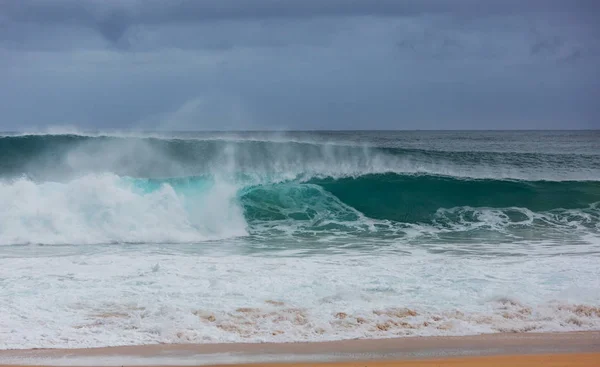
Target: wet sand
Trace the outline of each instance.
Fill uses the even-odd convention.
[[[268,364],[248,364],[226,365],[232,367],[252,367],[256,366],[273,367],[460,367],[478,367],[482,366],[495,367],[527,367],[536,366],[559,367],[596,367],[600,365],[600,354],[561,354],[557,355],[527,355],[457,358],[402,361],[363,361],[328,363],[290,363]],[[18,366],[21,367],[34,367],[32,366]]]
[[[577,366],[580,367],[595,367],[600,366],[600,353],[592,354],[524,355],[502,356],[476,357],[437,359],[400,361],[363,361],[328,363],[310,363],[278,364],[232,365],[232,367],[245,367],[254,366],[277,367],[389,367],[487,367],[529,367],[536,366],[559,367]]]
[[[301,366],[354,366],[358,367],[417,366],[600,366],[600,331],[592,332],[505,334],[497,334],[455,337],[418,337],[370,340],[355,340],[328,342],[302,343],[224,344],[202,344],[150,345],[81,349],[56,349],[10,350],[0,351],[0,365],[24,365],[117,366],[150,365],[159,366],[210,365],[235,365],[252,364],[256,366],[290,367]]]

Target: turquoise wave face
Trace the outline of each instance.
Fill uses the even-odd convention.
[[[168,241],[183,242],[242,236],[351,236],[397,239],[415,236],[429,240],[500,239],[507,242],[525,238],[554,239],[597,237],[600,232],[600,150],[596,150],[597,141],[584,134],[540,134],[529,136],[497,134],[481,137],[475,133],[436,140],[436,133],[424,134],[420,139],[433,139],[431,143],[388,133],[348,134],[354,141],[326,141],[318,134],[304,136],[304,140],[246,135],[235,137],[124,137],[64,135],[0,136],[0,197],[14,209],[0,218],[0,230],[10,231],[9,243],[118,242]],[[44,208],[60,207],[61,215],[57,216]]]
[[[310,180],[310,182],[319,185],[345,203],[372,218],[393,220],[404,222],[430,222],[440,208],[470,207],[501,208],[519,207],[538,212],[548,211],[559,208],[566,209],[580,209],[589,207],[593,203],[600,201],[600,182],[588,182],[566,181],[559,182],[476,179],[463,179],[435,176],[411,176],[392,174],[378,174],[355,178]]]
[[[576,231],[594,234],[600,233],[600,182],[564,182],[467,179],[462,179],[425,175],[372,174],[354,178],[297,180],[265,184],[252,184],[246,176],[238,176],[235,192],[228,201],[240,206],[251,233],[266,234],[265,230],[287,231],[297,235],[317,231],[321,233],[334,230],[340,233],[381,236],[406,236],[406,230],[418,226],[421,234],[433,235],[464,234],[488,236],[493,232],[502,234],[506,240],[527,237],[550,238]],[[207,199],[221,183],[209,176],[172,179],[127,179],[139,192],[147,194],[167,186],[174,189],[193,218],[194,209],[204,206]]]

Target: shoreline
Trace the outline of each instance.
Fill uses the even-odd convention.
[[[479,358],[536,355],[540,356],[549,355],[579,355],[597,354],[600,362],[600,331],[584,331],[586,332],[488,334],[467,336],[429,337],[408,337],[381,339],[358,339],[338,341],[283,343],[177,344],[164,344],[72,349],[17,349],[0,351],[0,365],[59,365],[82,366],[99,365],[106,366],[139,365],[210,365],[268,363],[308,363],[355,362],[393,361],[444,360],[458,359]]]

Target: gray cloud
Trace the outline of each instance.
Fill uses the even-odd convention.
[[[133,0],[113,1],[91,0],[87,1],[75,0],[32,0],[26,1],[8,0],[3,2],[2,6],[5,17],[12,21],[21,22],[85,26],[97,29],[109,42],[117,43],[130,27],[140,25],[160,25],[178,23],[198,23],[214,21],[233,20],[297,19],[302,18],[350,16],[384,16],[388,17],[445,14],[467,17],[478,17],[545,12],[585,14],[600,9],[595,0],[530,0],[526,1],[514,0],[493,1],[467,0],[375,0],[311,0],[293,1],[271,0],[181,0],[170,1],[152,0]]]
[[[596,1],[491,1],[469,0],[371,1],[363,0],[111,1],[90,0],[4,1],[0,5],[0,130],[19,129],[24,126],[74,125],[85,128],[243,129],[247,128],[332,129],[374,128],[590,128],[599,126],[596,106],[600,82],[596,67],[600,60],[600,42]]]

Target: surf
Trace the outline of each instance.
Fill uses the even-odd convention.
[[[140,136],[95,134],[33,135],[0,135],[0,199],[5,209],[0,215],[0,244],[191,243],[245,237],[352,236],[404,241],[413,238],[435,238],[451,233],[485,240],[500,236],[504,242],[520,238],[529,230],[541,239],[560,235],[599,236],[600,155],[585,147],[574,153],[562,150],[533,153],[519,145],[513,152],[457,140],[454,145],[417,144],[406,138],[399,143],[386,139],[386,134],[310,134],[278,135],[262,133],[216,134],[184,134]]]
[[[600,156],[594,136],[577,132],[411,133],[379,132],[267,134],[259,133],[220,133],[15,135],[0,137],[0,245],[6,316],[4,348],[83,347],[148,343],[281,341],[287,342],[428,335],[459,335],[496,332],[577,331],[598,329],[597,259],[600,245]],[[44,335],[34,341],[27,335]]]
[[[560,182],[470,179],[425,175],[369,174],[356,177],[336,178],[328,177],[298,178],[285,181],[269,181],[268,176],[258,181],[255,176],[240,175],[233,179],[210,175],[164,179],[144,179],[107,174],[91,174],[65,182],[38,182],[25,178],[0,183],[0,198],[6,208],[0,216],[1,244],[140,243],[188,243],[265,234],[265,228],[279,229],[270,234],[275,235],[285,229],[293,236],[316,231],[350,235],[393,236],[402,241],[401,232],[419,225],[422,235],[449,231],[464,232],[485,228],[490,231],[504,232],[512,228],[526,228],[540,232],[552,233],[579,230],[583,234],[597,235],[600,231],[600,183],[587,181],[564,181]]]

